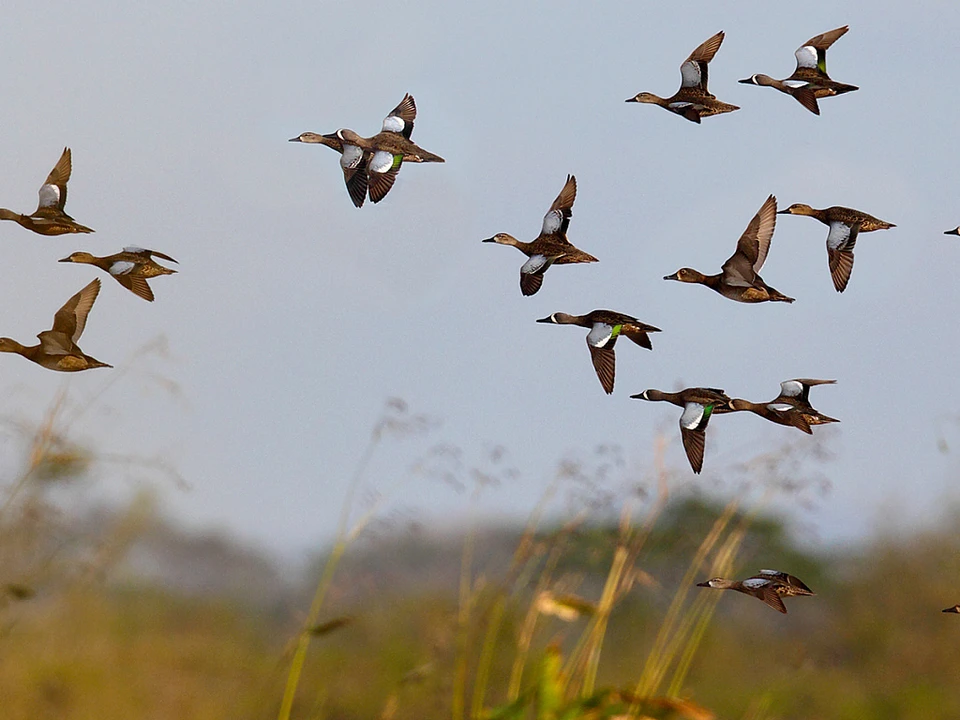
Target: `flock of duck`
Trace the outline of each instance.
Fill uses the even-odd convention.
[[[853,250],[859,233],[895,227],[864,212],[837,206],[820,210],[798,203],[778,212],[776,198],[770,194],[738,240],[735,252],[724,262],[719,273],[709,275],[685,267],[663,279],[704,285],[731,300],[747,303],[795,301],[765,283],[759,273],[767,257],[778,213],[813,217],[830,228],[826,240],[829,270],[836,290],[843,293],[849,283],[854,261]],[[409,93],[385,118],[380,132],[368,139],[345,127],[329,134],[305,132],[289,141],[325,145],[340,154],[340,163],[349,198],[360,209],[368,196],[372,204],[382,201],[392,188],[403,163],[443,163],[444,159],[419,147],[411,138],[418,108]],[[768,402],[757,403],[729,396],[718,388],[692,387],[673,393],[650,389],[630,397],[651,401],[665,401],[682,408],[679,424],[683,446],[694,474],[702,470],[706,429],[711,416],[746,410],[774,423],[811,433],[812,426],[838,421],[813,409],[808,397],[811,387],[836,381],[800,378],[782,381],[780,395]],[[482,241],[517,247],[528,259],[520,269],[520,291],[525,297],[539,292],[548,269],[554,265],[597,262],[597,258],[571,244],[566,236],[578,187],[574,176],[570,175],[543,219],[539,235],[529,243],[502,232]],[[53,327],[38,334],[39,345],[25,346],[10,338],[0,337],[0,351],[16,353],[48,369],[69,372],[111,366],[85,354],[77,345],[101,286],[96,277],[66,302],[54,315]],[[661,330],[624,313],[600,309],[580,316],[557,312],[536,322],[587,327],[586,342],[603,391],[611,395],[615,385],[615,343],[622,335],[643,348],[653,349],[649,334]],[[846,25],[813,37],[796,50],[796,70],[782,81],[759,73],[738,82],[774,88],[793,97],[810,112],[820,115],[818,100],[857,90],[856,86],[835,82],[826,73],[826,50],[849,30]],[[737,111],[739,107],[719,101],[708,89],[708,66],[723,42],[724,32],[719,32],[697,47],[681,65],[681,87],[668,99],[643,91],[626,102],[652,103],[699,125],[702,118]],[[65,213],[68,181],[72,171],[71,150],[67,148],[41,187],[38,208],[29,216],[0,208],[0,216],[42,236],[94,232]],[[59,261],[92,265],[106,271],[124,287],[147,301],[155,300],[147,279],[176,272],[155,262],[154,258],[177,262],[162,252],[127,246],[121,252],[102,257],[78,251]],[[699,586],[735,590],[756,597],[782,613],[788,612],[781,598],[814,594],[800,579],[776,570],[763,570],[741,581],[713,578]],[[943,611],[960,613],[960,605]],[[960,234],[960,226],[946,234]]]
[[[798,202],[778,212],[776,196],[770,195],[747,225],[733,253],[722,265],[719,273],[709,275],[685,266],[663,279],[704,285],[729,299],[743,303],[778,302],[793,303],[794,299],[767,285],[759,274],[767,258],[778,215],[811,216],[829,228],[826,240],[828,266],[836,292],[845,292],[853,270],[855,245],[859,234],[896,227],[862,211],[836,205],[820,210]],[[359,209],[367,198],[378,204],[392,188],[403,163],[445,162],[442,158],[419,147],[411,138],[417,110],[413,97],[408,94],[384,119],[380,133],[366,139],[348,128],[327,134],[303,133],[289,141],[324,145],[338,152],[348,194]],[[721,389],[695,386],[672,393],[649,388],[631,398],[669,402],[683,409],[679,422],[682,444],[694,474],[702,471],[706,429],[711,416],[748,410],[769,421],[811,434],[813,426],[839,421],[814,409],[809,400],[810,389],[836,380],[801,378],[782,381],[778,397],[759,403],[729,396]],[[577,179],[569,174],[560,192],[544,216],[539,235],[528,243],[502,231],[482,241],[515,247],[528,258],[520,269],[519,285],[523,297],[537,294],[547,271],[554,265],[598,262],[598,258],[572,245],[567,236],[577,191]],[[605,393],[613,393],[615,377],[615,344],[622,335],[643,348],[652,350],[650,334],[661,330],[617,310],[596,309],[582,316],[556,312],[535,322],[588,328],[586,342],[597,377]],[[795,51],[795,73],[781,81],[759,73],[738,82],[773,88],[796,99],[807,110],[820,116],[818,100],[858,90],[856,86],[833,81],[826,72],[826,51],[850,29],[847,25],[812,37]],[[719,32],[697,47],[681,65],[681,87],[668,99],[643,91],[626,101],[655,104],[698,125],[702,118],[737,111],[739,107],[718,100],[708,89],[708,66],[723,42],[724,32]],[[745,580],[711,579],[698,586],[735,590],[755,597],[782,613],[788,612],[781,598],[814,594],[799,578],[777,570],[763,570]],[[960,613],[960,605],[943,611]],[[960,226],[946,234],[960,234]]]
[[[9,337],[0,337],[0,351],[16,353],[48,369],[65,372],[72,372],[111,366],[84,353],[77,344],[84,330],[87,318],[100,291],[100,279],[94,278],[91,282],[70,298],[55,314],[52,328],[38,333],[39,344],[27,347]],[[66,213],[67,185],[72,172],[72,154],[70,148],[65,148],[59,160],[40,188],[38,208],[29,216],[0,207],[0,219],[13,221],[33,232],[48,236],[78,233],[93,233],[92,229],[79,223]],[[81,251],[75,252],[59,261],[94,265],[107,272],[124,287],[145,300],[152,302],[155,297],[146,279],[176,272],[155,262],[154,257],[177,263],[173,258],[159,252],[129,245],[116,254],[100,257]]]

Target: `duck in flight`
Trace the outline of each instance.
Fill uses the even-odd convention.
[[[12,220],[27,229],[42,235],[52,236],[71,233],[93,233],[92,229],[77,222],[64,211],[67,195],[67,186],[72,170],[72,154],[70,148],[64,148],[61,157],[39,190],[39,201],[37,209],[29,216],[0,207],[0,220]]]

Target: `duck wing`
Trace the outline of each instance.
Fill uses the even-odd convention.
[[[686,402],[679,421],[683,446],[694,473],[699,474],[702,468],[705,444],[705,431],[713,408],[712,404],[705,406],[696,402]]]
[[[41,336],[49,333],[56,334],[61,333],[76,345],[83,332],[87,317],[98,295],[101,286],[100,279],[96,278],[68,300],[55,314],[52,330],[43,332],[37,336],[44,340]]]
[[[860,229],[860,222],[849,224],[838,221],[830,222],[830,228],[827,239],[828,262],[835,289],[839,292],[843,292],[848,284],[854,263],[854,256],[853,251]]]
[[[696,48],[684,62],[680,68],[682,79],[680,88],[689,88],[698,87],[705,93],[709,95],[708,86],[708,63],[712,60],[719,48],[724,38],[724,32],[720,31]]]
[[[556,235],[564,242],[568,242],[565,237],[572,213],[572,207],[576,199],[577,187],[575,176],[568,174],[566,183],[546,214],[543,219],[541,235]]]
[[[392,187],[403,161],[403,155],[394,155],[389,152],[380,150],[375,152],[369,162],[369,169],[368,178],[370,199],[373,203],[377,203],[384,198]]]
[[[408,140],[410,139],[413,129],[417,111],[413,96],[407,93],[402,100],[390,113],[384,120],[382,126],[382,131],[398,133]]]
[[[345,184],[352,201],[356,207],[361,208],[367,195],[368,183],[368,177],[367,166],[368,156],[361,148],[355,145],[344,144],[340,164],[343,171]]]
[[[599,380],[604,390],[607,394],[612,394],[614,388],[615,376],[615,353],[613,347],[613,343],[603,346],[597,346],[590,344],[588,339],[588,347],[590,351],[593,365]]]
[[[795,51],[798,72],[801,68],[815,69],[826,76],[826,50],[849,30],[849,26],[843,26],[833,30],[814,36]]]
[[[72,157],[70,148],[65,148],[56,165],[49,174],[46,180],[39,190],[38,212],[44,208],[55,208],[63,213],[67,195],[67,183],[72,173]]]
[[[740,286],[754,286],[757,274],[765,261],[776,223],[776,197],[771,195],[752,219],[738,242],[737,250],[722,266],[726,282],[731,285]]]

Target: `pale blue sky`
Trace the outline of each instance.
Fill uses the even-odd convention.
[[[67,144],[75,161],[67,211],[97,234],[44,239],[7,222],[0,227],[6,258],[0,333],[28,342],[94,271],[54,262],[79,248],[103,255],[135,243],[180,259],[180,274],[153,281],[157,302],[147,305],[107,278],[81,343],[87,353],[116,365],[160,333],[169,341],[169,357],[148,359],[107,393],[76,434],[109,452],[167,456],[193,487],[188,493],[161,485],[168,512],[191,524],[224,527],[283,551],[315,543],[331,531],[353,464],[386,398],[395,395],[444,422],[436,436],[479,458],[492,445],[505,444],[522,477],[484,496],[485,511],[525,515],[541,495],[557,458],[605,443],[621,444],[631,467],[645,468],[659,427],[675,438],[678,409],[628,399],[647,387],[714,386],[756,401],[773,397],[786,377],[829,377],[840,382],[816,392],[814,404],[843,424],[817,430],[837,457],[825,468],[835,487],[816,513],[801,518],[825,538],[854,538],[881,520],[890,507],[919,522],[950,492],[958,456],[937,451],[938,426],[955,412],[959,243],[941,232],[958,224],[956,155],[960,101],[943,74],[955,65],[960,8],[953,3],[808,2],[801,17],[785,5],[692,3],[645,7],[632,3],[269,3],[42,6],[18,1],[5,7],[6,50],[0,206],[30,212],[40,184]],[[781,204],[850,205],[897,224],[897,229],[860,236],[852,281],[843,296],[832,290],[824,247],[826,227],[809,218],[780,216],[763,277],[797,303],[754,306],[733,303],[705,289],[661,280],[683,265],[715,273],[770,192]],[[405,166],[386,200],[357,210],[348,200],[335,152],[286,142],[298,133],[350,127],[369,136],[407,91],[419,104],[414,140],[448,160],[444,165]],[[539,295],[521,298],[517,280],[520,252],[479,242],[500,230],[530,241],[569,172],[579,181],[569,239],[601,262],[552,268]],[[579,313],[602,307],[624,311],[661,328],[651,352],[620,344],[615,395],[602,394],[579,329],[538,326],[533,320],[556,311]],[[793,51],[807,38],[845,23],[852,28],[827,54],[831,76],[861,91],[822,101],[819,119],[781,93],[735,82],[758,71],[782,78],[793,72]],[[695,125],[655,107],[623,103],[641,89],[669,96],[679,85],[679,65],[694,47],[722,28],[727,37],[710,69],[710,90],[742,110]],[[111,370],[59,376],[12,356],[0,358],[8,414],[37,418],[66,381],[75,403],[98,393]],[[705,476],[792,435],[751,415],[716,420],[708,434]],[[411,481],[400,502],[426,518],[467,510],[467,500],[436,483]],[[688,469],[677,441],[667,456],[684,473]],[[163,393],[157,374],[178,383],[180,396]],[[377,471],[392,472],[389,451]]]

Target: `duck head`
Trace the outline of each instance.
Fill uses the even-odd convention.
[[[681,268],[672,275],[664,276],[663,280],[674,280],[689,283],[701,283],[705,277],[703,274],[698,271],[691,268]]]

